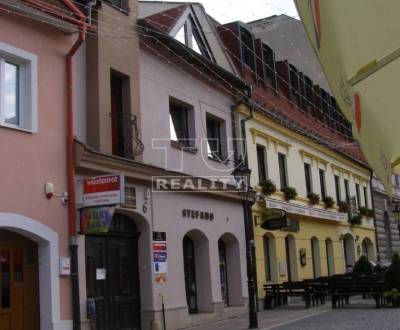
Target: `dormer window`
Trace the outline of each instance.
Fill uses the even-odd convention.
[[[253,72],[255,71],[255,57],[254,42],[252,34],[248,31],[242,28],[240,30],[241,46],[242,62],[250,67]]]
[[[268,79],[272,84],[275,89],[277,88],[276,74],[275,59],[275,55],[272,49],[268,46],[264,44],[263,47],[263,52],[264,70],[266,79]]]
[[[290,74],[290,87],[291,95],[298,97],[300,96],[300,87],[299,76],[298,71],[294,66],[290,65],[290,70],[289,68]]]

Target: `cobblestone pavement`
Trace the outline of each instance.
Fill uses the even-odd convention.
[[[331,330],[335,329],[345,330],[349,329],[354,330],[400,330],[400,309],[385,308],[375,309],[375,303],[371,300],[354,300],[351,304],[339,309],[332,310],[329,302],[324,306],[308,309],[304,309],[304,305],[300,306],[290,306],[286,308],[262,311],[258,313],[259,327],[260,330],[267,330],[271,329],[278,330]],[[236,318],[197,327],[189,328],[192,330],[244,330],[248,328],[248,315],[243,315]]]
[[[342,309],[330,310],[328,312],[284,325],[275,327],[272,329],[279,330],[332,330],[336,329],[345,330],[396,330],[400,329],[400,309],[386,308],[376,309],[374,303],[370,301],[368,302],[361,302],[356,304],[352,304]]]

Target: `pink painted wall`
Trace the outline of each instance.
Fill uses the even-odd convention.
[[[38,132],[32,134],[0,126],[0,212],[8,212],[23,215],[41,222],[55,231],[59,234],[59,242],[60,256],[68,256],[68,218],[67,207],[62,205],[59,198],[54,197],[50,200],[46,199],[44,192],[44,182],[53,182],[57,193],[67,191],[66,164],[66,55],[75,39],[71,36],[47,25],[15,15],[1,12],[0,17],[1,24],[0,35],[0,41],[13,46],[35,54],[38,58]],[[61,320],[71,320],[70,278],[60,278],[60,287],[61,307],[60,316]]]

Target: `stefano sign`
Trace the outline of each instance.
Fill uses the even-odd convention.
[[[99,176],[87,178],[83,179],[83,207],[101,206],[122,204],[124,201],[124,176],[122,175],[117,174],[113,175]]]

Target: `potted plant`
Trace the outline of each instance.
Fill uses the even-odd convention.
[[[331,208],[334,206],[334,199],[332,197],[328,196],[327,196],[323,198],[323,203],[324,201],[325,207],[326,209]]]
[[[345,213],[349,212],[350,208],[349,202],[348,204],[346,201],[339,201],[337,204],[337,205],[339,208],[339,212]]]
[[[276,186],[274,182],[272,180],[268,179],[259,183],[259,184],[261,187],[263,194],[268,195],[268,196],[276,192]]]
[[[307,198],[308,198],[311,205],[313,205],[318,204],[320,200],[320,196],[318,194],[311,192],[307,194]]]
[[[295,188],[287,186],[287,187],[282,188],[281,191],[283,192],[285,200],[288,201],[296,198],[297,196],[297,192]]]
[[[350,224],[355,225],[361,225],[362,221],[362,216],[359,214],[354,214],[349,220]]]

